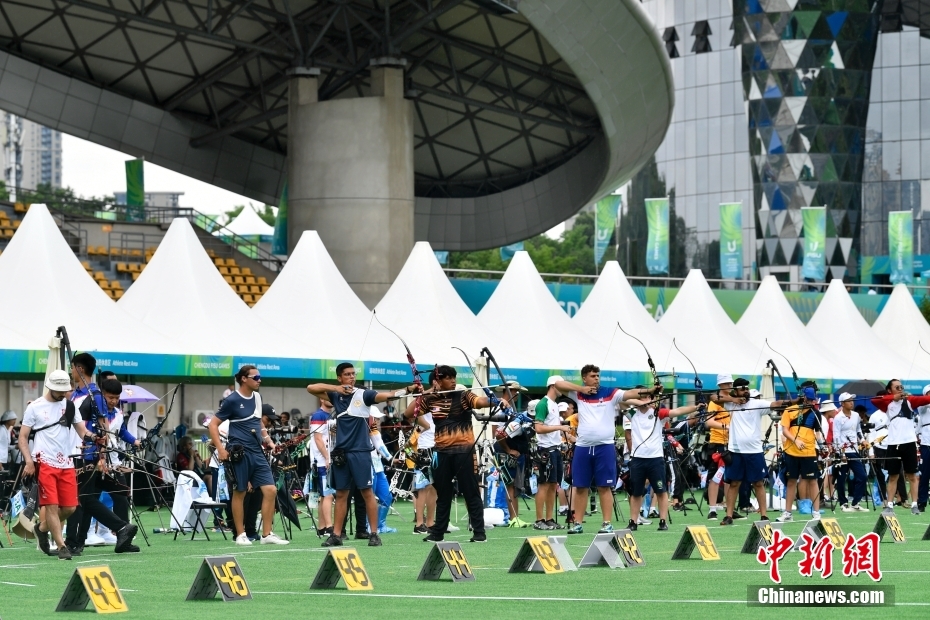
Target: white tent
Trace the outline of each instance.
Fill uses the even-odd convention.
[[[516,367],[512,360],[522,359],[521,368],[568,369],[579,371],[583,365],[590,363],[599,365],[603,362],[608,337],[592,338],[568,317],[546,286],[527,252],[518,250],[492,295],[478,314],[479,319],[486,329],[505,330],[506,338],[496,345],[500,352],[491,347],[500,366]]]
[[[645,354],[641,346],[618,329],[618,322],[623,329],[642,341],[658,366],[667,359],[672,346],[671,338],[649,313],[636,295],[617,261],[607,261],[597,281],[579,310],[572,319],[573,323],[592,338],[604,343],[609,343],[609,350],[602,365],[605,369],[620,370],[648,371]],[[661,370],[670,370],[662,365]]]
[[[225,227],[226,231],[218,231],[214,234],[221,235],[228,230],[240,236],[248,238],[256,236],[265,237],[270,239],[274,234],[274,227],[266,223],[255,211],[250,205],[246,205],[237,217]]]
[[[853,379],[873,379],[884,382],[892,378],[907,379],[930,379],[930,374],[921,365],[903,357],[888,347],[869,326],[856,307],[841,280],[832,279],[818,307],[806,327],[809,336],[820,345],[821,349],[828,354],[842,355],[846,366],[856,374]]]
[[[675,338],[679,348],[694,364],[698,373],[705,374],[730,373],[734,375],[750,376],[759,374],[763,363],[761,350],[747,339],[737,328],[720,305],[699,269],[692,269],[659,324],[668,333]],[[671,353],[676,369],[689,368],[687,361],[674,349]]]
[[[855,379],[855,374],[845,367],[843,355],[833,354],[811,345],[811,341],[805,327],[785,297],[774,275],[769,275],[763,279],[751,302],[737,324],[739,329],[753,345],[761,349],[763,354],[762,364],[771,358],[788,383],[789,388],[794,392],[795,388],[790,381],[790,368],[781,355],[790,360],[801,379]]]
[[[400,341],[372,318],[372,313],[358,297],[343,278],[316,231],[305,231],[273,284],[252,309],[252,313],[267,323],[286,331],[304,343],[303,350],[307,357],[339,361],[362,360],[388,362],[405,362],[405,352]],[[401,331],[413,350],[418,363],[435,363],[434,355],[421,348],[428,339],[418,336],[423,321],[416,321],[409,337]],[[419,319],[415,304],[406,303],[405,309]],[[384,315],[378,317],[394,329]]]
[[[163,332],[175,334],[181,345],[173,352],[184,354],[300,358],[300,349],[272,327],[255,319],[248,307],[230,287],[217,270],[187,219],[175,218],[151,260],[136,282],[128,289],[117,305],[143,324]]]
[[[166,353],[172,351],[173,339],[167,336],[172,330],[161,332],[139,325],[119,308],[88,274],[65,240],[45,204],[32,204],[20,227],[0,257],[0,278],[6,292],[5,303],[0,304],[0,322],[21,333],[34,350],[44,350],[58,326],[66,326],[73,349],[89,351]],[[0,346],[4,348],[19,348],[6,344],[13,341],[6,336]]]
[[[872,326],[872,330],[884,344],[908,361],[923,367],[930,367],[930,354],[921,350],[919,345],[930,352],[930,326],[918,308],[910,292],[904,284],[899,283],[894,288],[878,318]]]
[[[510,359],[499,353],[494,330],[485,328],[460,297],[441,268],[428,242],[418,242],[392,285],[375,309],[380,321],[403,337],[419,364],[423,360],[435,363],[461,367],[465,361],[461,353],[452,349],[453,346],[463,349],[473,362],[483,347],[488,346],[502,364],[506,361],[508,366],[513,366]],[[393,359],[403,359],[404,351],[400,343],[395,341]],[[380,327],[376,321],[372,328]]]

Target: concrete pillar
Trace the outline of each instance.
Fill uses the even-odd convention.
[[[289,84],[288,137],[288,248],[293,249],[304,230],[317,230],[343,276],[363,302],[373,308],[381,299],[401,269],[414,245],[414,120],[412,103],[404,99],[404,76],[402,67],[395,63],[371,67],[371,97],[317,101],[317,78],[312,69],[294,72]]]

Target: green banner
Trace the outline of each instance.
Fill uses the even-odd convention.
[[[802,207],[802,214],[804,245],[804,251],[801,277],[817,281],[825,280],[826,272],[825,247],[826,237],[826,207]]]
[[[595,223],[594,256],[595,264],[599,266],[607,248],[610,240],[615,230],[618,214],[621,204],[621,195],[610,195],[597,202],[595,206]]]
[[[144,215],[145,196],[144,181],[144,159],[134,159],[125,162],[127,192],[126,197],[127,212],[126,219],[129,221],[144,221]]]
[[[913,260],[913,216],[911,210],[905,211],[893,211],[888,213],[888,235],[890,270],[890,280],[893,284],[902,283],[912,283],[914,271]]]
[[[646,199],[645,204],[648,227],[648,233],[646,263],[649,274],[667,274],[669,270],[669,202],[667,197],[654,199]]]
[[[272,243],[272,253],[279,255],[288,255],[287,224],[287,213],[288,191],[287,181],[285,181],[278,207],[274,229],[274,235]]]
[[[743,274],[742,237],[742,203],[721,203],[719,207],[720,211],[720,266],[721,278],[728,279],[740,279]]]

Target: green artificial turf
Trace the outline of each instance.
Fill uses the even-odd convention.
[[[401,516],[389,516],[389,524],[401,530],[396,534],[384,535],[382,548],[368,548],[365,541],[348,541],[357,549],[375,587],[372,593],[348,593],[343,582],[331,591],[310,591],[309,586],[326,553],[305,518],[304,531],[295,531],[295,540],[287,547],[263,546],[239,547],[211,533],[212,540],[172,540],[171,535],[150,534],[151,548],[137,535],[140,554],[115,555],[112,547],[90,548],[69,563],[40,555],[34,544],[19,542],[0,550],[0,619],[5,620],[68,617],[53,612],[72,573],[79,566],[109,565],[130,609],[124,617],[143,618],[189,617],[201,620],[234,616],[269,618],[295,614],[337,618],[506,618],[512,620],[564,614],[582,618],[687,616],[702,617],[773,617],[787,613],[815,613],[820,617],[868,617],[891,612],[897,617],[930,617],[930,541],[920,540],[930,524],[930,514],[915,516],[900,508],[897,514],[909,541],[894,545],[887,534],[880,548],[883,585],[895,585],[896,610],[875,608],[767,609],[746,606],[747,585],[769,585],[768,568],[740,550],[754,517],[723,528],[690,510],[687,517],[675,511],[669,532],[656,532],[657,521],[634,534],[646,561],[645,567],[633,569],[587,568],[555,575],[507,573],[523,539],[540,533],[530,529],[496,528],[488,531],[488,543],[469,544],[464,507],[459,500],[460,531],[447,535],[446,540],[460,541],[477,578],[474,582],[453,584],[447,571],[439,582],[418,582],[416,578],[431,546],[412,533],[411,503],[397,502]],[[185,598],[204,556],[235,555],[253,594],[252,601],[224,603],[220,599],[188,602]],[[718,562],[701,561],[697,550],[689,561],[670,560],[686,524],[707,525],[722,557]],[[872,585],[868,577],[843,578],[841,550],[833,552],[834,575],[827,580],[800,577],[797,566],[801,553],[792,553],[780,563],[784,585]],[[871,531],[879,513],[841,513],[835,515],[844,531],[859,536]],[[567,549],[577,563],[599,527],[596,516],[587,518],[585,534],[567,538]],[[157,514],[146,511],[142,516],[149,532],[160,525]],[[804,521],[784,525],[783,531],[794,539],[802,530]],[[533,520],[532,512],[524,510],[523,518]]]

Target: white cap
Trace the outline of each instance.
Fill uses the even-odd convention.
[[[761,396],[761,392],[755,389],[750,389],[749,392],[749,396],[752,398],[757,398]]]
[[[569,407],[568,403],[562,402],[557,404],[558,411],[561,412],[568,411]]]
[[[838,398],[838,402],[841,403],[856,398],[857,395],[846,392],[842,392]],[[926,395],[926,388],[930,388],[929,384],[925,389],[925,393]]]
[[[734,380],[731,374],[718,374],[716,382],[718,386],[725,383],[733,383]]]
[[[534,413],[537,405],[540,401],[540,399],[535,399],[528,402],[527,407],[527,412]]]
[[[17,414],[12,410],[8,410],[0,416],[0,424],[8,421],[17,419]]]
[[[833,401],[828,399],[824,401],[820,404],[820,413],[824,413],[832,411],[836,411],[836,406]]]
[[[382,418],[384,415],[384,413],[374,405],[370,405],[370,413],[371,417],[378,419]]]
[[[64,370],[54,370],[45,381],[45,387],[51,391],[60,392],[67,392],[72,389],[70,377]]]
[[[549,387],[553,385],[557,382],[560,381],[564,381],[563,377],[562,377],[558,375],[553,375],[555,376],[550,376],[547,380],[546,386]]]
[[[923,395],[927,395],[930,390],[930,384],[929,384],[925,386],[924,387],[922,391]]]

